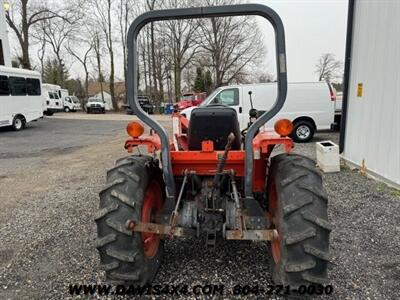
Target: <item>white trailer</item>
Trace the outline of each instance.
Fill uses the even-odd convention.
[[[43,91],[44,99],[44,114],[50,116],[54,114],[52,113],[59,112],[60,112],[64,110],[63,101],[60,96],[61,96],[61,87],[58,85],[43,83],[42,87]]]
[[[43,117],[43,99],[41,85],[41,76],[39,72],[22,69],[0,66],[0,127],[8,126],[12,126],[14,130],[21,130],[30,122]]]
[[[298,142],[306,142],[311,140],[316,130],[325,130],[330,129],[334,123],[334,116],[336,95],[329,83],[323,82],[298,82],[298,83],[288,83],[288,95],[282,110],[266,124],[266,129],[272,129],[276,120],[283,118],[291,120],[294,125],[293,139]],[[270,109],[276,99],[277,91],[276,83],[264,83],[262,84],[254,84],[223,86],[217,89],[204,100],[200,106],[204,106],[212,104],[219,104],[235,108],[237,112],[241,130],[247,128],[249,120],[249,111],[253,107],[261,113]],[[195,107],[191,107],[181,111],[189,120],[191,112]]]

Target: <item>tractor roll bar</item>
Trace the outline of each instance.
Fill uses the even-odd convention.
[[[163,171],[163,175],[166,186],[167,198],[176,197],[175,190],[175,186],[171,162],[169,141],[167,132],[157,121],[152,119],[141,107],[137,99],[138,93],[138,74],[137,37],[141,29],[148,23],[158,21],[176,19],[184,19],[237,16],[246,15],[256,15],[264,17],[273,25],[275,32],[277,81],[278,89],[277,98],[271,110],[264,113],[252,124],[248,130],[245,141],[245,149],[246,153],[245,164],[245,194],[246,198],[252,198],[253,168],[253,156],[252,141],[257,130],[279,112],[285,102],[287,91],[287,80],[284,27],[278,14],[273,10],[266,6],[258,4],[242,4],[240,5],[214,6],[206,7],[173,9],[149,11],[137,17],[130,26],[127,39],[128,53],[128,66],[127,79],[128,97],[129,105],[141,120],[150,127],[154,129],[159,136],[161,141],[161,156]]]

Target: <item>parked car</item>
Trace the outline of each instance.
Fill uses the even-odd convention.
[[[179,102],[177,102],[175,107],[176,107],[178,111],[180,111],[189,107],[196,106],[200,105],[206,98],[206,93],[202,92],[204,93],[189,92],[182,95]]]
[[[316,130],[324,130],[329,129],[334,122],[335,104],[336,97],[328,82],[303,82],[301,83],[289,83],[287,99],[281,111],[266,124],[265,129],[272,130],[276,120],[283,118],[289,119],[293,122],[294,126],[292,137],[296,142],[306,142],[311,140]],[[237,112],[241,130],[243,130],[248,127],[249,117],[249,111],[253,107],[261,113],[270,109],[275,101],[277,96],[277,87],[276,83],[236,85],[220,87],[207,97],[207,99],[199,106],[204,106],[212,104],[219,104],[235,108]],[[180,112],[190,120],[191,111],[196,107],[191,107]]]
[[[42,94],[41,83],[41,76],[39,72],[16,68],[0,66],[0,127],[8,126],[12,126],[14,130],[18,131],[24,128],[28,122],[34,121],[42,117],[43,117],[43,106],[44,102]]]
[[[105,114],[106,112],[105,105],[105,101],[101,100],[103,99],[92,97],[91,96],[88,100],[88,101],[86,104],[86,110],[87,114],[97,112]]]
[[[155,108],[155,106],[148,96],[138,96],[138,99],[139,103],[143,110],[149,114],[154,114]],[[131,115],[135,113],[133,111],[128,105],[127,107],[127,114]]]
[[[63,101],[61,97],[61,87],[58,85],[43,83],[42,85],[44,100],[44,114],[50,116],[54,114],[56,112],[60,112],[64,110]]]

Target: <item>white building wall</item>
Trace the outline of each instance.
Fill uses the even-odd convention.
[[[346,134],[343,157],[354,164],[361,166],[364,160],[367,171],[395,186],[400,187],[400,1],[396,0],[375,1],[357,0],[355,3],[350,77]],[[363,83],[363,93],[361,97],[357,96],[357,83]]]
[[[7,26],[4,8],[4,1],[0,0],[0,39],[2,42],[3,54],[4,58],[5,66],[10,67],[11,67],[11,63],[10,48],[9,43]]]

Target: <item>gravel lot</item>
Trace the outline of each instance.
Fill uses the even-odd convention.
[[[126,120],[84,120],[76,114],[73,121],[64,115],[40,121],[27,131],[19,133],[4,131],[0,133],[0,299],[47,298],[56,299],[69,298],[68,284],[91,284],[104,282],[104,274],[99,268],[98,255],[94,245],[96,230],[93,220],[98,203],[98,193],[105,181],[105,171],[113,165],[115,159],[124,156],[123,143],[125,136],[123,129]],[[324,184],[330,199],[329,216],[334,228],[331,235],[331,252],[333,257],[329,275],[334,291],[333,297],[342,299],[396,299],[400,297],[400,194],[382,184],[362,176],[358,172],[343,168],[340,173],[324,175]],[[191,285],[208,283],[225,284],[227,289],[237,284],[272,284],[268,269],[267,248],[264,243],[239,242],[220,242],[215,253],[206,252],[202,242],[189,240],[174,240],[166,242],[165,259],[155,283],[176,285],[180,283]],[[296,145],[296,152],[315,158],[315,143]],[[318,133],[315,140],[329,139],[338,142],[338,133]],[[50,146],[41,147],[48,137]],[[45,151],[51,147],[60,149],[56,151]],[[56,138],[48,132],[56,134]]]

